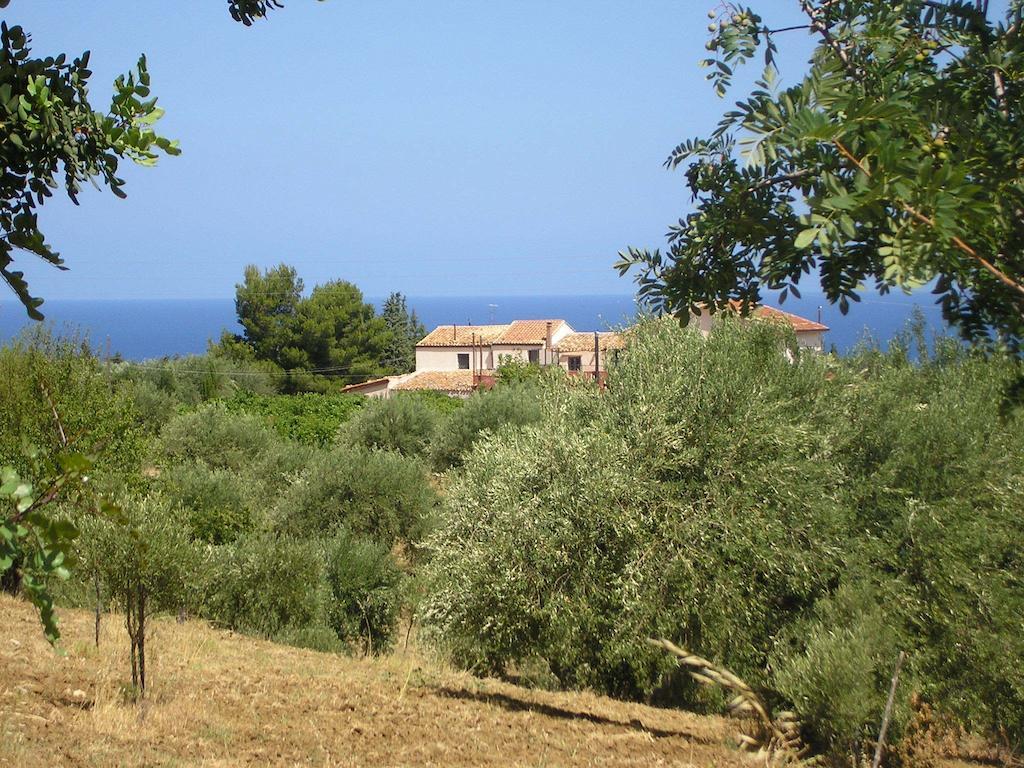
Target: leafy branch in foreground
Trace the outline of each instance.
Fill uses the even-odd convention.
[[[788,759],[803,759],[810,749],[802,743],[800,736],[800,725],[795,714],[787,711],[779,713],[773,717],[763,699],[744,681],[728,670],[677,646],[667,639],[648,639],[649,644],[673,654],[692,678],[702,685],[721,687],[733,696],[728,704],[729,715],[746,717],[752,726],[748,732],[739,732],[739,742],[742,749],[756,752],[758,756],[770,760],[775,758]]]
[[[72,60],[64,53],[43,58],[31,57],[30,36],[22,27],[0,22],[0,223],[0,278],[13,290],[31,318],[42,321],[41,299],[32,296],[23,272],[13,267],[15,250],[27,251],[60,270],[66,269],[59,253],[52,248],[39,228],[36,211],[61,183],[58,178],[61,174],[66,195],[76,204],[84,182],[107,186],[115,196],[125,198],[124,181],[117,175],[119,161],[126,158],[143,166],[155,165],[159,154],[179,155],[178,143],[159,135],[153,127],[164,113],[150,93],[150,79],[145,56],[141,55],[135,68],[115,80],[113,97],[107,113],[96,110],[88,100],[89,51]],[[227,0],[231,18],[246,25],[265,17],[271,9],[284,7],[280,0]],[[0,0],[0,8],[6,8],[10,0]]]
[[[150,96],[150,80],[145,57],[141,56],[135,69],[115,80],[113,97],[107,113],[94,110],[88,99],[89,51],[69,62],[65,54],[43,58],[31,57],[30,36],[20,27],[0,23],[0,161],[4,173],[0,174],[0,277],[14,291],[32,319],[43,319],[38,308],[43,301],[31,296],[24,274],[12,267],[16,249],[26,251],[63,270],[63,260],[47,241],[39,227],[36,210],[62,182],[67,195],[75,204],[84,182],[105,184],[117,197],[124,197],[124,181],[117,175],[119,160],[125,158],[142,165],[154,165],[160,153],[179,155],[178,144],[157,134],[152,127],[164,113]]]
[[[72,546],[79,532],[71,522],[52,513],[51,506],[62,493],[87,480],[87,474],[92,468],[92,461],[78,452],[63,451],[52,460],[55,469],[34,484],[11,467],[0,468],[0,502],[4,507],[0,521],[0,574],[16,568],[22,590],[39,611],[46,637],[53,644],[60,636],[48,582],[51,577],[66,579],[73,557]]]
[[[1020,352],[1024,334],[1024,58],[1020,2],[1011,2],[1004,17],[990,21],[987,4],[948,0],[912,0],[898,4],[873,0],[794,0],[807,24],[774,30],[752,9],[725,2],[710,28],[708,75],[720,97],[732,84],[733,69],[763,51],[765,68],[752,91],[726,113],[710,136],[682,142],[666,159],[666,168],[683,166],[696,208],[669,228],[667,251],[627,248],[615,266],[622,275],[635,269],[640,297],[655,309],[685,318],[702,303],[719,310],[735,300],[747,307],[761,301],[766,289],[799,296],[801,279],[817,279],[826,297],[845,313],[870,284],[881,293],[931,284],[946,320],[958,326],[965,340]],[[793,29],[807,29],[818,40],[805,77],[789,88],[777,85],[777,36]]]

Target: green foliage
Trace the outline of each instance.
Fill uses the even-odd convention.
[[[382,368],[392,374],[403,374],[415,370],[415,347],[418,341],[426,335],[425,329],[414,311],[410,314],[405,296],[397,291],[388,296],[381,309],[381,316],[390,335],[381,360]]]
[[[392,642],[402,595],[403,577],[386,546],[342,532],[327,540],[260,535],[243,537],[233,544],[211,548],[202,574],[202,597],[197,606],[200,613],[216,624],[293,645],[331,652],[359,646],[376,653],[386,650]]]
[[[287,627],[273,636],[273,641],[277,643],[329,653],[339,653],[346,650],[347,646],[338,636],[332,627],[324,624],[311,624],[300,626],[291,626]]]
[[[989,20],[988,5],[949,0],[885,3],[872,0],[797,2],[817,43],[807,74],[791,88],[777,87],[774,58],[777,33],[752,10],[726,2],[711,29],[709,68],[719,96],[729,87],[733,68],[764,49],[766,69],[752,92],[726,113],[710,137],[682,142],[665,161],[669,169],[686,164],[686,177],[696,208],[669,229],[667,253],[629,248],[616,266],[622,274],[637,267],[640,297],[656,309],[686,317],[702,302],[719,309],[736,299],[748,307],[760,301],[765,288],[798,294],[801,277],[818,272],[825,295],[845,313],[869,282],[883,294],[894,287],[906,290],[933,282],[945,317],[971,341],[1020,350],[1024,329],[1024,232],[1019,223],[1024,204],[1024,140],[1021,89],[1024,84],[1024,47],[1019,46],[1020,6],[1012,2],[1003,19]]]
[[[158,483],[165,493],[183,506],[183,518],[195,538],[210,543],[232,542],[240,534],[266,530],[270,524],[270,512],[310,463],[315,453],[312,448],[286,440],[268,429],[257,417],[229,412],[222,404],[214,403],[177,416],[168,423],[155,442],[153,454],[159,469]]]
[[[254,458],[267,452],[278,439],[257,417],[231,413],[221,403],[209,403],[193,411],[177,415],[163,428],[157,441],[157,451],[160,456],[173,463],[195,460],[201,461],[211,468],[239,472],[249,467]]]
[[[164,611],[175,612],[189,601],[189,591],[198,562],[199,554],[180,521],[180,510],[168,499],[156,494],[144,496],[129,496],[118,499],[117,508],[108,515],[82,517],[83,540],[88,539],[88,547],[107,593],[124,613],[142,590],[146,596],[146,614]]]
[[[507,424],[522,426],[536,422],[541,418],[540,391],[538,387],[525,384],[515,383],[501,386],[489,391],[481,390],[470,396],[440,427],[432,449],[432,456],[435,467],[443,469],[461,464],[463,456],[484,432],[492,432]]]
[[[884,353],[869,348],[847,362],[794,351],[791,334],[768,323],[733,320],[719,323],[708,339],[669,320],[643,323],[603,390],[551,383],[544,391],[543,418],[524,428],[499,431],[470,448],[461,470],[452,472],[438,526],[426,545],[428,593],[422,611],[429,632],[463,665],[491,671],[542,661],[561,684],[638,697],[658,695],[698,708],[708,701],[676,672],[673,661],[645,647],[644,637],[667,637],[735,672],[783,709],[795,706],[818,749],[850,753],[876,729],[898,649],[910,654],[905,682],[973,728],[1021,738],[1024,709],[1021,556],[1024,546],[1017,513],[1024,483],[1024,448],[1019,423],[1000,419],[998,392],[1020,373],[1020,363],[1005,357],[984,358],[945,341],[919,363],[911,363],[907,341]]]
[[[521,358],[508,355],[502,355],[496,371],[496,378],[498,382],[504,384],[537,382],[543,376],[543,370],[539,364],[527,362]]]
[[[174,396],[151,381],[140,381],[131,384],[129,388],[130,394],[138,420],[144,431],[151,434],[158,432],[160,428],[170,420],[177,410],[178,402]]]
[[[0,276],[16,294],[32,318],[39,320],[41,299],[32,297],[22,272],[12,268],[14,250],[22,249],[63,270],[63,261],[47,242],[38,225],[36,209],[59,187],[58,174],[62,174],[65,193],[75,203],[83,183],[104,183],[117,197],[125,197],[123,180],[117,174],[119,161],[125,157],[140,165],[154,165],[160,152],[170,155],[180,154],[176,143],[158,135],[152,127],[164,113],[150,96],[150,80],[144,55],[139,59],[136,69],[116,79],[109,112],[98,111],[88,102],[89,52],[69,62],[65,54],[42,58],[31,56],[29,36],[20,26],[0,25],[0,155],[4,173],[0,177],[0,227],[5,235],[0,240]]]
[[[307,445],[326,446],[332,442],[340,427],[357,413],[366,402],[366,398],[358,395],[305,393],[293,395],[255,395],[251,393],[240,393],[224,403],[230,413],[242,413],[260,417],[281,436]]]
[[[52,505],[60,493],[75,489],[92,469],[92,462],[81,454],[66,452],[55,457],[52,475],[42,478],[38,488],[25,479],[13,467],[0,466],[0,575],[17,574],[11,583],[19,584],[28,598],[38,609],[46,638],[54,644],[60,636],[49,583],[50,578],[68,579],[68,568],[74,558],[72,548],[79,531],[73,524],[55,513]]]
[[[270,363],[251,360],[234,360],[216,351],[203,355],[155,359],[140,363],[122,362],[111,367],[115,381],[130,381],[136,384],[136,399],[142,398],[142,408],[157,409],[156,414],[161,413],[168,403],[192,406],[211,400],[229,398],[236,395],[266,395],[276,392],[276,381],[282,372]],[[154,390],[162,394],[163,400],[158,400]]]
[[[460,409],[465,402],[462,398],[450,396],[443,392],[428,390],[415,390],[417,391],[402,392],[401,397],[410,398],[426,404],[441,416],[444,417],[449,415]]]
[[[803,717],[805,740],[822,750],[839,755],[856,755],[877,736],[878,722],[885,705],[890,681],[903,637],[886,621],[885,612],[871,591],[852,585],[844,585],[835,596],[817,601],[812,620],[796,623],[788,630],[789,642],[780,642],[773,659],[774,684],[782,695],[794,704]],[[905,697],[900,696],[889,734],[897,741],[909,713]],[[902,675],[903,690],[910,690],[914,684],[905,670]]]
[[[343,446],[322,453],[313,460],[279,503],[277,512],[280,528],[297,535],[310,536],[329,535],[344,529],[356,535],[372,538],[389,548],[397,539],[417,539],[431,518],[437,503],[437,494],[430,485],[419,462],[389,451],[374,451]]]
[[[380,361],[391,338],[385,321],[377,316],[372,305],[364,302],[361,292],[353,284],[339,280],[316,286],[307,299],[301,296],[303,285],[294,268],[282,264],[263,273],[253,265],[246,267],[244,281],[236,286],[236,310],[245,335],[239,339],[225,338],[220,345],[228,349],[243,343],[251,348],[256,358],[271,362],[291,373],[284,383],[291,392],[314,384],[310,379],[311,372],[326,377],[337,377],[346,383],[354,383],[381,372]]]
[[[236,285],[236,310],[239,322],[244,331],[243,339],[260,358],[272,361],[284,367],[296,367],[282,362],[296,354],[289,351],[296,344],[294,327],[304,285],[294,268],[281,264],[263,273],[253,264],[245,267],[243,283]]]
[[[371,449],[391,450],[406,456],[419,456],[425,454],[430,447],[440,422],[440,417],[436,409],[424,399],[398,394],[390,398],[370,400],[340,431],[338,439],[342,442]]]
[[[203,598],[198,608],[201,615],[222,626],[267,637],[292,636],[308,627],[326,627],[329,593],[325,579],[323,551],[318,542],[283,536],[251,536],[241,538],[236,544],[211,548],[204,571]]]
[[[32,328],[0,351],[0,461],[28,474],[35,471],[25,453],[25,446],[33,446],[45,460],[51,460],[65,450],[64,441],[73,441],[76,451],[95,456],[93,482],[106,489],[128,482],[137,474],[144,447],[144,436],[130,390],[114,382],[106,375],[104,366],[84,341],[74,337],[55,338],[46,327]],[[55,418],[59,418],[62,430],[58,429]]]
[[[258,501],[253,496],[251,483],[246,476],[226,469],[211,469],[204,463],[195,460],[174,465],[163,471],[160,477],[160,484],[167,497],[174,499],[183,507],[184,517],[191,538],[213,544],[223,544],[235,540],[240,534],[251,531],[256,527],[254,518]]]
[[[338,637],[352,645],[359,644],[374,654],[386,651],[392,644],[402,600],[403,577],[387,547],[374,541],[355,537],[343,532],[326,544],[326,577],[331,590],[332,600],[329,610],[329,621]]]
[[[186,604],[199,560],[198,552],[179,519],[178,510],[166,500],[156,495],[142,497],[128,496],[120,500],[116,515],[86,518],[83,522],[86,551],[90,553],[91,568],[125,617],[125,624],[130,642],[130,658],[133,690],[143,695],[147,686],[146,653],[147,621],[154,613],[179,609]]]

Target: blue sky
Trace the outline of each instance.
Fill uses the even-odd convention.
[[[610,269],[618,251],[628,245],[662,246],[667,225],[690,209],[682,173],[664,171],[660,162],[679,140],[707,132],[731,102],[715,98],[697,62],[704,56],[710,2],[394,2],[286,0],[286,7],[250,29],[231,21],[222,0],[153,3],[134,0],[13,0],[1,16],[31,32],[38,55],[92,50],[92,100],[105,106],[113,79],[145,52],[165,116],[162,132],[180,140],[184,154],[148,169],[123,166],[129,199],[89,191],[78,208],[56,197],[41,210],[42,227],[72,269],[62,274],[25,255],[18,260],[35,293],[49,299],[230,297],[246,263],[295,265],[308,286],[337,277],[355,282],[370,297],[397,290],[413,295],[631,293],[633,284]],[[783,76],[798,78],[809,49],[808,37],[800,31],[783,38]],[[795,2],[770,0],[757,5],[775,26],[798,22]]]

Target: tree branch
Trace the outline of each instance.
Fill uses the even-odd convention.
[[[1007,105],[1005,85],[1000,68],[994,67],[992,71],[993,80],[997,101],[1000,106],[1000,114],[1005,118],[1009,117],[1008,105]]]
[[[747,192],[753,192],[780,183],[795,181],[808,176],[813,175],[814,171],[811,169],[803,169],[791,173],[779,175],[761,180],[748,188]]]
[[[1012,290],[1024,297],[1024,285],[1016,281],[983,257],[973,248],[957,236],[953,235],[950,239],[956,247],[976,261],[987,271]],[[833,143],[844,157],[851,161],[857,168],[869,178],[873,176],[866,166],[851,153],[837,138]],[[906,203],[900,203],[902,209],[918,221],[934,229],[936,225],[932,219]]]
[[[765,27],[759,30],[762,34],[772,34],[790,31],[803,30],[811,30],[813,25],[807,24],[804,25],[796,25],[773,29]]]
[[[847,50],[843,48],[831,33],[830,28],[820,17],[818,11],[812,4],[811,0],[801,0],[800,4],[802,9],[811,21],[810,29],[819,33],[840,60],[847,72],[855,79],[860,80],[860,74],[849,58]]]

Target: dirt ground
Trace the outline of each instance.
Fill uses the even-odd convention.
[[[25,603],[0,594],[0,766],[308,766],[751,766],[750,758],[731,747],[734,728],[727,720],[620,702],[593,695],[535,691],[450,670],[410,650],[379,659],[360,659],[291,648],[212,629],[201,622],[156,621],[147,644],[150,688],[147,700],[139,705],[124,702],[123,685],[129,675],[126,634],[117,616],[105,616],[99,649],[93,646],[91,613],[61,610],[64,655],[59,655],[44,641],[34,609]]]

